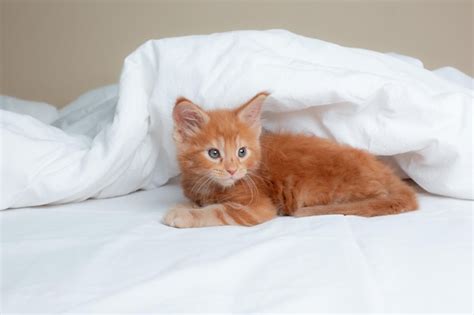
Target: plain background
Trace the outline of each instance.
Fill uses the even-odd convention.
[[[383,52],[396,52],[420,58],[428,69],[451,65],[472,76],[474,72],[473,57],[473,0],[409,0],[387,1],[363,0],[289,1],[238,0],[204,1],[193,0],[121,1],[99,0],[1,0],[1,34],[0,93],[27,99],[47,102],[62,107],[87,90],[118,81],[123,60],[127,55],[148,39],[195,34],[202,34],[242,29],[261,29],[280,28],[346,46],[365,48]]]

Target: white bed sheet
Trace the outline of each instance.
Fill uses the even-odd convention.
[[[183,199],[179,185],[172,183],[155,190],[138,192],[127,196],[65,205],[0,211],[2,244],[2,279],[1,283],[2,313],[33,312],[49,313],[62,312],[242,312],[246,311],[335,312],[472,312],[472,201],[452,199],[420,193],[421,211],[393,216],[366,218],[339,215],[302,218],[282,217],[255,227],[220,227],[179,230],[162,225],[160,221],[167,208]]]

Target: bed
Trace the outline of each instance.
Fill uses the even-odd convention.
[[[1,313],[180,312],[472,312],[472,214],[473,210],[472,123],[473,79],[450,67],[431,72],[425,69],[416,58],[343,47],[283,31],[247,31],[149,41],[126,59],[120,83],[88,92],[60,111],[48,107],[48,113],[34,113],[43,106],[6,97],[0,98],[0,124],[3,153],[0,158],[1,289]],[[183,95],[210,109],[223,104],[229,108],[268,88],[272,93],[264,114],[264,125],[267,129],[310,133],[368,150],[396,166],[400,176],[412,178],[418,185],[419,211],[390,216],[369,218],[335,215],[301,218],[283,217],[252,227],[233,226],[177,230],[160,223],[168,208],[183,201],[172,139],[171,108],[178,95]],[[18,111],[19,102],[32,108]]]
[[[4,211],[0,215],[2,226],[2,313],[111,312],[390,312],[470,312],[472,300],[472,202],[436,196],[419,191],[420,211],[400,215],[369,218],[336,215],[301,218],[282,217],[254,227],[222,227],[191,229],[174,229],[161,224],[162,216],[169,207],[184,200],[176,179],[159,189],[138,192],[122,197],[62,205]]]

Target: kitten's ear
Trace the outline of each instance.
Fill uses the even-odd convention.
[[[262,106],[269,94],[267,93],[259,93],[254,97],[246,103],[237,109],[237,115],[241,121],[247,124],[251,127],[260,128],[260,118],[261,114]]]
[[[197,105],[188,100],[180,97],[177,101],[173,110],[173,116],[175,127],[175,132],[174,137],[176,141],[181,142],[187,137],[195,135],[209,120],[209,117],[207,113]]]

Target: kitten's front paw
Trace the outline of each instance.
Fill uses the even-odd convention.
[[[164,216],[163,223],[169,226],[179,228],[189,228],[194,226],[194,218],[191,212],[194,210],[178,205],[170,210],[169,209],[168,213]]]

